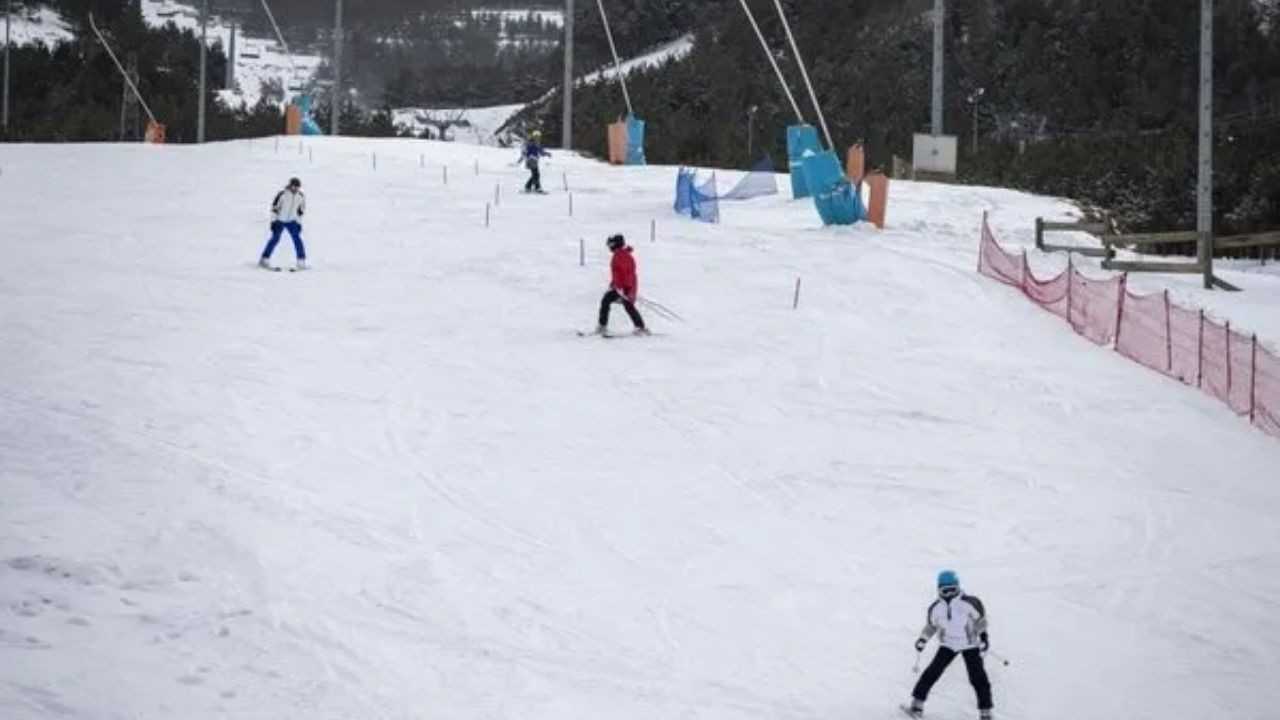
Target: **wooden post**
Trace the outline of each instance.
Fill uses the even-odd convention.
[[[485,226],[486,228],[490,227],[490,204],[486,202],[485,211]]]
[[[656,219],[651,219],[651,242],[656,242]]]
[[[797,277],[795,284],[793,300],[793,310],[798,309],[801,287],[801,278]]]
[[[1226,392],[1228,402],[1233,386],[1233,373],[1231,351],[1231,326],[1228,320],[1225,325],[1225,343],[1226,347],[1225,352],[1227,379],[1227,388]]]
[[[1123,314],[1127,289],[1128,271],[1121,275],[1118,294],[1116,324],[1114,343],[1118,347],[1121,334],[1121,330],[1123,319]]]
[[[1039,250],[1043,250],[1043,239],[1044,229],[1043,224],[1044,222],[1042,218],[1037,217],[1035,221],[1035,247]]]
[[[1257,336],[1255,333],[1252,338],[1251,378],[1250,383],[1250,407],[1249,414],[1250,422],[1254,424],[1256,417],[1256,382],[1257,364],[1258,342]]]
[[[1066,319],[1069,325],[1074,326],[1072,319],[1073,301],[1073,290],[1075,273],[1073,255],[1068,254],[1068,265],[1066,270],[1068,283],[1066,292],[1067,298],[1067,304]]]
[[[1197,377],[1196,384],[1198,388],[1202,388],[1203,372],[1204,338],[1205,312],[1202,308],[1199,313],[1198,350]]]
[[[573,194],[569,192],[568,197],[568,213],[569,217],[573,216],[574,209],[573,206]]]
[[[1171,326],[1171,306],[1169,292],[1166,288],[1164,294],[1165,323],[1166,341],[1166,372],[1171,374],[1172,370],[1172,349]]]
[[[582,238],[580,238],[579,249],[579,253],[580,267],[585,267],[585,240]]]

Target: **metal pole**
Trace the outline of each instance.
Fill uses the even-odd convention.
[[[932,82],[932,103],[931,134],[935,137],[943,134],[943,94],[944,72],[944,34],[945,0],[935,0],[933,15],[934,27]]]
[[[748,113],[748,154],[747,159],[749,162],[752,158],[753,152],[753,132],[755,107],[753,106]]]
[[[622,89],[629,117],[634,115],[631,102],[627,88],[625,76],[621,70],[620,63],[616,48],[602,0],[597,0],[597,4],[601,15],[607,38],[611,51],[614,60],[615,70]]]
[[[565,32],[563,108],[562,123],[562,138],[561,145],[564,150],[572,150],[572,120],[573,86],[574,23],[574,0],[566,0],[566,11],[564,24]]]
[[[773,54],[758,25],[751,10],[744,0],[739,1],[761,44],[766,58],[772,67],[796,115],[798,124],[804,124],[803,115],[789,88]]]
[[[806,66],[802,58],[788,21],[783,10],[780,0],[774,0],[775,5],[791,47],[796,62],[799,67],[800,71],[826,139],[829,150],[834,150],[834,144],[826,122],[808,74]]]
[[[1199,158],[1197,192],[1197,231],[1200,235],[1199,258],[1203,271],[1203,284],[1206,289],[1211,288],[1213,279],[1212,176],[1212,130],[1213,56],[1212,36],[1213,26],[1213,0],[1202,0],[1201,4],[1199,130]]]
[[[331,135],[336,136],[340,134],[340,115],[341,111],[343,31],[342,22],[342,0],[335,0],[336,4],[335,11],[334,42],[334,77],[331,102]]]
[[[199,93],[197,127],[197,143],[204,143],[206,135],[206,101],[207,79],[207,35],[208,13],[208,0],[202,0],[200,21],[201,25],[201,30],[199,64]]]
[[[10,90],[10,49],[11,45],[10,34],[12,0],[6,0],[5,25],[5,48],[4,61],[2,126],[7,136],[9,126]]]

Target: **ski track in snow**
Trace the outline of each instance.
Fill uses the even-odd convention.
[[[724,224],[707,227],[670,213],[675,168],[611,168],[557,152],[546,170],[551,196],[525,196],[508,151],[446,143],[318,138],[169,147],[0,145],[0,343],[0,718],[355,718],[729,720],[894,717],[912,685],[913,642],[939,568],[954,566],[991,609],[993,645],[1014,664],[990,663],[1000,718],[1268,718],[1278,701],[1275,599],[1280,587],[1280,446],[1211,400],[1077,338],[1057,319],[973,271],[982,211],[1005,244],[1030,244],[1033,217],[1067,217],[1067,203],[1003,190],[894,181],[887,229],[821,229],[811,205],[780,196],[722,205]],[[677,310],[688,323],[648,319],[664,337],[601,343],[569,332],[590,325],[608,274],[603,238],[620,230],[636,247],[643,293]],[[312,272],[273,274],[255,270],[272,194],[292,174],[303,178]],[[1241,296],[1207,295],[1171,279],[1176,293],[1279,342],[1280,278],[1241,265],[1228,278],[1248,288]],[[934,692],[931,717],[974,717],[971,693],[957,665]],[[559,185],[564,172],[576,193],[572,219]],[[790,309],[795,278],[804,279],[799,310]],[[578,267],[578,238],[587,239],[587,267]],[[1046,272],[1061,259],[1033,257]]]

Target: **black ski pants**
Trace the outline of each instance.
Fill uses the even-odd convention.
[[[962,655],[970,682],[975,692],[979,709],[984,710],[993,708],[990,682],[985,670],[982,654],[978,648],[970,648],[960,653],[945,647],[940,647],[935,656],[918,680],[912,693],[913,698],[922,702],[926,700],[933,685],[938,681],[957,654]]]
[[[607,326],[612,303],[620,302],[636,328],[645,328],[644,321],[632,301],[624,297],[614,289],[610,289],[602,298],[598,321],[599,326]]]
[[[525,192],[539,191],[542,190],[539,165],[536,163],[529,163],[527,166],[530,172],[530,177],[525,186]]]

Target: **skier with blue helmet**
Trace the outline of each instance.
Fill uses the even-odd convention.
[[[916,652],[923,652],[930,638],[937,634],[940,648],[914,687],[910,704],[902,708],[911,717],[923,718],[923,708],[931,689],[958,654],[963,658],[970,683],[976,694],[980,720],[991,720],[993,707],[991,687],[983,662],[983,653],[989,649],[988,622],[984,605],[977,597],[963,592],[956,572],[944,569],[937,577],[937,598],[928,606],[926,623],[915,643]]]

